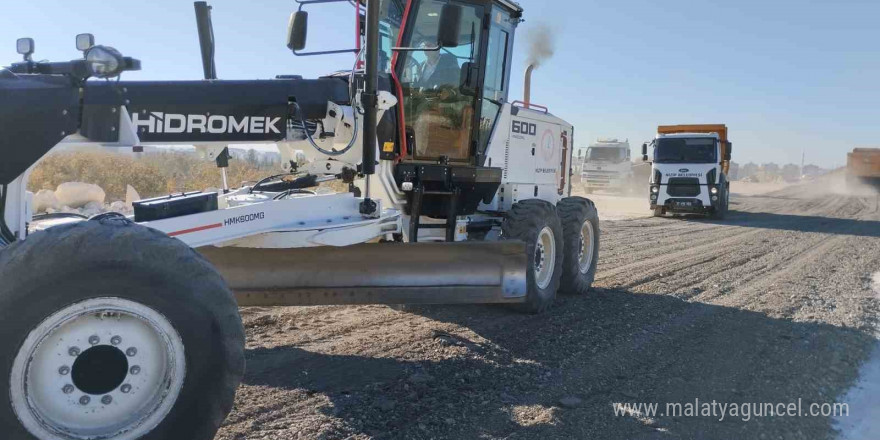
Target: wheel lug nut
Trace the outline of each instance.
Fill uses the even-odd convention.
[[[75,390],[75,389],[73,385],[68,384],[63,387],[62,390],[64,394],[72,394]]]
[[[77,347],[71,347],[68,352],[70,356],[75,356],[73,357],[79,356],[81,352],[79,348]]]
[[[119,336],[113,336],[111,339],[111,344],[114,345],[118,345],[122,342],[122,338]]]
[[[108,404],[112,403],[112,396],[108,395],[104,395],[101,400],[102,404],[106,405],[110,405]]]
[[[123,393],[128,393],[130,392],[132,387],[128,384],[124,384],[123,386],[122,384],[121,391]]]
[[[130,374],[135,375],[139,374],[141,370],[141,368],[137,365],[135,365],[130,368]]]
[[[126,355],[130,357],[132,357],[136,355],[137,353],[137,349],[133,347],[131,347],[126,350]]]
[[[70,368],[67,366],[61,366],[58,371],[60,375],[66,375],[70,373]]]
[[[82,396],[79,400],[80,404],[84,405],[88,405],[90,402],[90,397],[88,396]]]
[[[91,336],[90,336],[88,341],[90,345],[97,345],[100,341],[100,340],[99,336],[95,335]]]

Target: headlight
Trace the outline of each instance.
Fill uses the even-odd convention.
[[[119,75],[124,69],[124,61],[120,52],[112,48],[104,46],[93,46],[85,52],[85,57],[89,71],[94,76],[100,78],[111,78]]]
[[[718,188],[716,187],[711,187],[710,189],[710,193],[713,194],[713,195],[718,193]]]
[[[655,186],[652,186],[651,189],[651,193],[655,194],[659,193],[659,187]]]

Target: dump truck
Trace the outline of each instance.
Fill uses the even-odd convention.
[[[584,156],[581,171],[581,181],[584,191],[588,194],[595,190],[626,191],[632,188],[633,175],[630,146],[627,140],[621,142],[615,138],[601,138],[588,147]]]
[[[853,151],[847,154],[847,161],[846,176],[848,185],[858,185],[863,184],[872,185],[880,190],[880,148],[855,148]]]
[[[717,219],[723,219],[728,211],[729,201],[729,182],[727,177],[730,164],[732,145],[728,138],[728,130],[725,124],[659,125],[654,141],[642,145],[643,161],[652,163],[649,191],[650,205],[654,216],[659,217],[669,213],[691,213],[707,215]],[[653,150],[653,157],[649,159],[648,152],[649,145]]]
[[[295,75],[244,81],[217,79],[209,4],[194,3],[205,80],[125,81],[119,75],[142,68],[140,62],[82,33],[75,42],[83,57],[65,62],[34,61],[34,40],[22,37],[16,47],[24,59],[0,71],[0,316],[4,337],[0,343],[0,425],[5,439],[211,439],[230,410],[245,368],[244,331],[238,307],[349,304],[501,303],[535,314],[548,310],[559,292],[586,293],[593,281],[598,257],[599,227],[597,211],[591,200],[571,195],[573,126],[526,96],[520,101],[509,98],[514,36],[524,10],[511,0],[323,0],[299,2],[288,23],[287,46],[298,57],[350,52],[349,69],[310,79]],[[174,144],[194,145],[224,175],[222,191],[178,193],[135,203],[133,217],[111,212],[89,217],[69,215],[65,224],[34,230],[32,195],[26,189],[29,171],[56,146],[96,146],[131,149]],[[355,47],[333,51],[306,51],[309,8],[332,2],[353,7]],[[256,183],[232,187],[225,178],[230,144],[273,144],[283,157],[283,168]],[[340,182],[335,193],[315,191],[320,182]]]

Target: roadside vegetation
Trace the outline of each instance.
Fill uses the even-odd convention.
[[[108,200],[124,200],[127,185],[134,187],[143,198],[152,197],[168,194],[222,187],[221,173],[213,161],[204,160],[192,151],[160,150],[146,153],[124,154],[105,151],[67,151],[54,153],[42,160],[32,173],[29,182],[29,190],[35,193],[40,190],[53,190],[64,182],[80,182],[96,184],[105,190]],[[229,184],[236,187],[241,182],[258,180],[280,171],[279,162],[263,160],[251,150],[240,158],[232,159],[227,170]]]

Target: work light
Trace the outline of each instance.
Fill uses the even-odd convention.
[[[100,78],[111,78],[117,76],[123,71],[125,66],[123,58],[120,52],[113,48],[99,45],[89,48],[85,53],[85,57],[89,71],[94,76]]]

